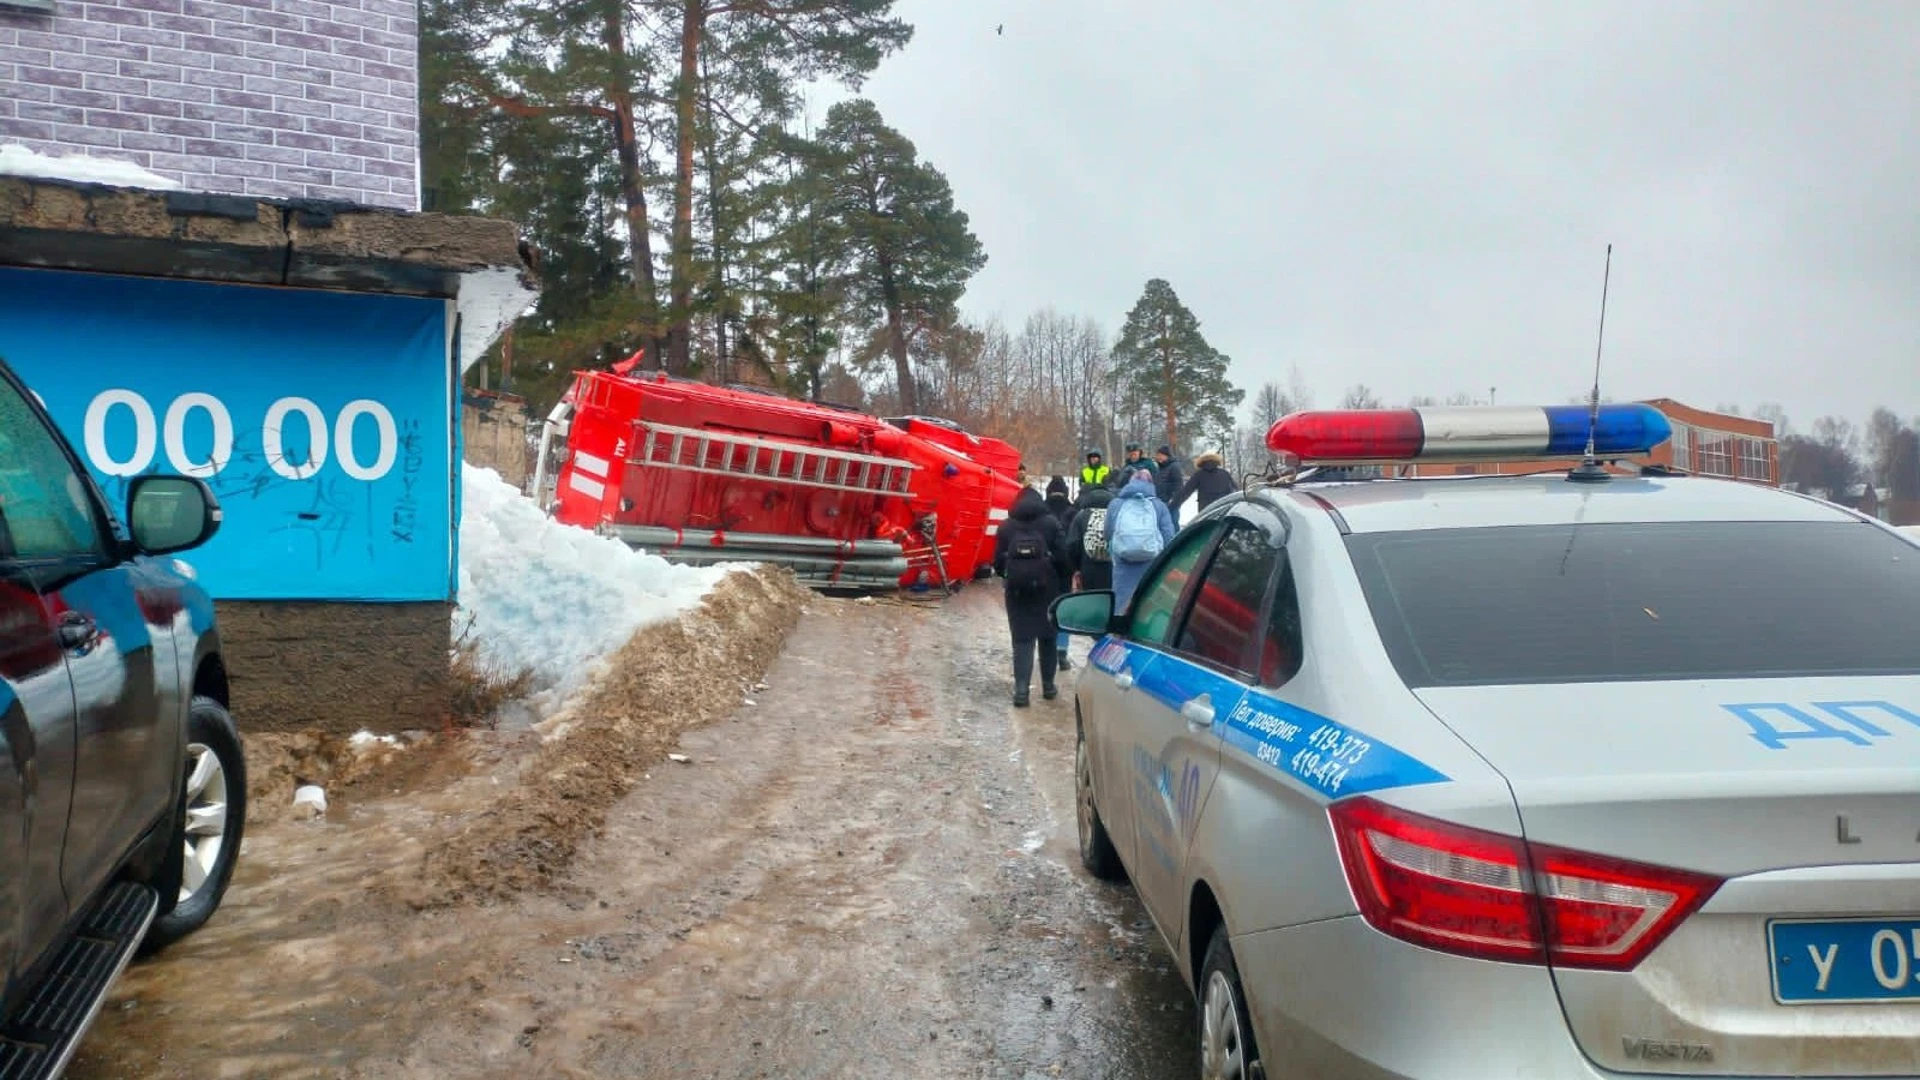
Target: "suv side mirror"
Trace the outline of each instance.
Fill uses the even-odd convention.
[[[142,475],[131,480],[128,497],[128,528],[137,549],[145,555],[165,555],[201,546],[214,536],[222,521],[222,512],[214,495],[205,483],[195,478],[161,475]]]
[[[1067,594],[1054,600],[1051,613],[1056,627],[1062,632],[1092,636],[1102,636],[1113,630],[1115,594],[1111,591],[1101,590]]]

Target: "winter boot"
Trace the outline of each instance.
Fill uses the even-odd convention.
[[[1043,686],[1043,698],[1046,700],[1055,700],[1058,696],[1058,690],[1056,685],[1052,684],[1047,684]]]
[[[1058,670],[1063,671],[1070,670],[1073,666],[1069,658],[1064,650],[1059,653],[1057,664]]]
[[[1015,708],[1024,708],[1028,707],[1030,703],[1029,692],[1026,687],[1016,688],[1013,695],[1012,703]]]

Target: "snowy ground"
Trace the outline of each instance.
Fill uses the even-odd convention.
[[[535,712],[546,712],[590,681],[605,659],[645,627],[674,619],[696,607],[729,571],[729,567],[685,567],[631,549],[623,542],[553,521],[493,470],[463,465],[458,631],[469,632],[483,660],[507,670],[532,669],[536,681]]]

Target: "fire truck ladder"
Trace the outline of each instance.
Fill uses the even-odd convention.
[[[916,466],[903,460],[764,438],[642,422],[640,442],[630,460],[636,464],[716,475],[749,477],[821,489],[890,497],[909,496],[911,475]]]

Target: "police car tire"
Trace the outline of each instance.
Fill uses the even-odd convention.
[[[1082,863],[1092,876],[1103,881],[1117,881],[1125,879],[1125,870],[1101,818],[1095,801],[1091,814],[1091,822],[1080,827],[1079,846]],[[1078,730],[1076,744],[1076,800],[1087,796],[1079,789],[1081,782],[1081,770],[1088,767],[1084,761],[1088,752],[1083,730]]]
[[[1196,979],[1197,1011],[1206,1009],[1206,993],[1215,972],[1222,974],[1231,988],[1241,1047],[1242,1075],[1249,1078],[1263,1078],[1267,1075],[1253,1030],[1245,993],[1230,946],[1226,927],[1222,925],[1215,928]],[[1196,1027],[1196,1057],[1204,1077],[1205,1038],[1203,1029],[1204,1017],[1200,1017]]]

